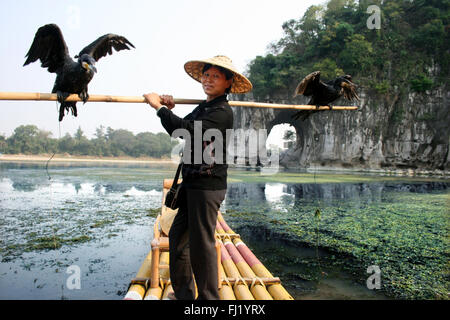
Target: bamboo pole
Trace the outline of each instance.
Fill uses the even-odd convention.
[[[229,105],[235,107],[235,106],[263,108],[286,109],[303,110],[330,110],[330,107],[326,106],[321,106],[317,109],[316,106],[310,105],[302,105],[282,104],[266,103],[246,101],[229,101]],[[0,92],[0,100],[25,101],[57,101],[57,95],[50,93],[11,92]],[[103,95],[90,95],[88,101],[91,102],[105,102],[128,103],[145,103],[145,100],[143,96],[125,96]],[[175,104],[195,105],[200,103],[205,100],[195,99],[187,99],[175,98],[174,100]],[[357,110],[358,106],[333,106],[331,110]],[[72,94],[67,97],[66,101],[82,101],[76,94]]]
[[[253,253],[239,237],[234,237],[232,240],[236,248],[255,274],[261,278],[273,278],[273,276],[267,269],[256,257]],[[293,300],[292,297],[280,283],[273,284],[267,284],[267,291],[270,293],[274,300]],[[233,234],[234,232],[228,225],[225,220],[219,209],[218,213],[217,224],[221,226],[221,229],[223,233]]]
[[[141,282],[131,283],[131,284],[125,297],[124,296],[124,300],[142,300],[145,294],[146,289],[145,280]],[[151,257],[152,255],[150,251],[149,253],[141,265],[141,266],[136,275],[136,279],[149,279],[151,275]]]
[[[238,269],[243,279],[247,279],[256,280],[256,274],[252,270],[233,243],[232,243],[230,239],[226,239],[223,243],[228,252],[232,258],[234,263]],[[264,282],[253,282],[255,281],[246,284],[252,284],[250,290],[256,300],[273,300],[272,296],[269,293],[266,289]],[[231,279],[227,279],[232,283]]]

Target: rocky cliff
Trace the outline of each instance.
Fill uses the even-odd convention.
[[[364,88],[360,93],[359,111],[323,111],[314,113],[304,121],[295,121],[291,117],[296,111],[234,107],[234,129],[267,129],[267,136],[275,125],[285,123],[290,124],[296,129],[296,142],[293,147],[280,155],[280,165],[291,168],[336,168],[433,171],[447,173],[450,167],[449,162],[450,157],[449,152],[450,137],[449,133],[450,115],[449,101],[450,95],[448,85],[422,93],[408,93],[393,95],[383,95]],[[306,104],[307,100],[303,97],[294,99],[290,98],[276,97],[271,102],[295,104]],[[248,96],[232,96],[230,100],[253,100]],[[342,99],[333,103],[337,105],[348,105],[348,101]]]

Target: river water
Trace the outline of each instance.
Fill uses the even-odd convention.
[[[152,227],[162,198],[162,180],[173,176],[176,167],[155,165],[132,166],[77,164],[52,164],[47,172],[43,164],[0,163],[0,299],[123,299],[130,279],[134,277],[150,248],[150,242],[153,236]],[[230,170],[228,194],[222,208],[225,219],[274,275],[279,277],[295,299],[391,299],[398,287],[385,285],[389,290],[369,290],[365,279],[371,275],[365,272],[368,263],[362,257],[369,257],[382,266],[385,257],[395,250],[374,250],[373,229],[378,227],[361,221],[356,228],[349,218],[358,207],[358,220],[375,213],[377,219],[388,219],[383,215],[390,210],[400,211],[394,206],[405,202],[406,213],[418,208],[434,218],[425,221],[431,229],[429,254],[439,254],[448,230],[448,211],[448,180],[329,174],[283,173],[266,177],[255,171]],[[393,281],[394,272],[400,272],[389,264],[382,267]],[[448,277],[444,275],[438,287],[448,287]],[[429,272],[434,272],[441,265],[429,264]],[[393,246],[399,244],[386,236],[384,241]],[[409,289],[428,285],[426,281]],[[415,209],[408,207],[413,201],[416,205]],[[448,250],[443,253],[448,259]],[[424,252],[419,257],[428,257]],[[349,265],[345,261],[354,261]]]

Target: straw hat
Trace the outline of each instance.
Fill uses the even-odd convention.
[[[231,59],[225,56],[219,55],[209,59],[188,61],[184,66],[185,71],[194,79],[201,83],[202,71],[205,64],[210,64],[222,67],[234,73],[233,81],[230,93],[244,93],[248,92],[252,90],[252,85],[250,81],[243,75],[237,71],[237,70],[233,65]]]

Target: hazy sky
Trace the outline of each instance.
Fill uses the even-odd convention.
[[[218,1],[212,0],[112,1],[1,0],[0,5],[0,31],[1,35],[0,50],[0,91],[35,92],[50,92],[56,75],[40,67],[40,61],[24,67],[25,56],[39,27],[49,23],[56,23],[61,28],[72,58],[82,49],[103,34],[112,33],[123,35],[135,45],[136,49],[121,52],[102,58],[97,64],[98,72],[89,85],[89,94],[105,94],[139,96],[147,92],[172,94],[176,98],[205,99],[201,85],[193,80],[185,72],[182,65],[189,60],[207,58],[219,54],[228,55],[239,70],[244,71],[250,61],[258,55],[265,55],[269,44],[282,36],[282,23],[288,20],[301,18],[310,5],[324,3],[324,0],[313,1],[285,0],[238,0]],[[0,133],[9,137],[17,126],[31,124],[52,132],[55,138],[68,132],[72,135],[79,125],[88,137],[92,137],[98,126],[127,129],[135,133],[149,131],[154,133],[164,131],[154,110],[145,104],[96,103],[78,104],[79,116],[67,115],[59,125],[56,102],[12,101],[0,101]],[[173,111],[182,117],[196,106],[178,105]]]

